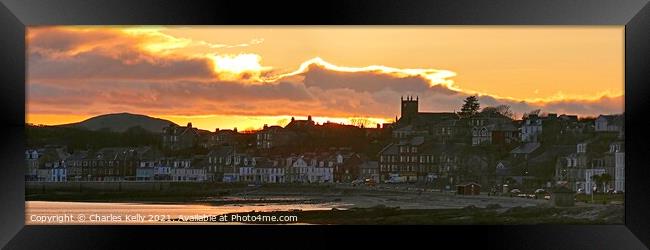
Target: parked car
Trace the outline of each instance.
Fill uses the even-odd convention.
[[[522,192],[518,189],[513,189],[511,190],[510,191],[510,195],[511,197],[516,196],[520,197],[521,193]]]
[[[355,186],[360,185],[364,183],[364,180],[357,179],[359,180],[355,180],[351,182],[352,186]]]
[[[405,183],[406,181],[406,177],[402,176],[392,176],[387,180],[384,182],[387,183],[392,184],[397,183]]]
[[[546,190],[542,189],[536,189],[534,193],[534,197],[535,199],[539,199],[546,198],[548,195],[550,200],[550,195]]]

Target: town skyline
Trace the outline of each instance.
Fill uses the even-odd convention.
[[[368,128],[373,128],[396,122],[395,118],[391,119],[381,119],[366,117],[334,118],[328,117],[314,117],[310,115],[304,116],[296,116],[290,115],[282,116],[274,123],[256,123],[252,126],[246,127],[208,127],[201,119],[194,116],[182,117],[184,116],[175,116],[181,119],[167,119],[166,116],[159,116],[143,114],[136,114],[125,112],[111,113],[88,116],[84,119],[66,123],[52,124],[43,124],[27,123],[33,125],[56,126],[77,123],[101,116],[112,115],[126,114],[147,116],[153,118],[168,120],[180,126],[190,124],[199,129],[210,131],[228,129],[236,129],[242,132],[253,132],[261,130],[266,126],[277,126],[284,127],[290,123],[292,119],[299,120],[306,120],[310,119],[314,121],[316,125],[320,125],[330,123]],[[624,112],[618,113],[599,114],[594,116],[575,116],[580,119],[595,119],[602,115],[615,115],[624,114]],[[549,113],[539,109],[540,116],[545,116],[549,114],[562,115],[572,115],[574,114],[553,113]],[[525,113],[521,114],[513,113],[513,120],[522,120]],[[259,120],[254,118],[240,116],[239,119],[248,119]],[[215,116],[207,116],[202,119],[208,119]],[[454,113],[458,113],[459,110],[453,110]],[[486,108],[481,106],[481,109]],[[533,113],[535,110],[531,110]],[[233,117],[228,118],[233,119]]]
[[[26,123],[52,125],[78,122],[98,115],[125,112],[165,119],[181,125],[191,122],[197,127],[208,130],[219,128],[259,129],[263,124],[274,125],[285,123],[293,116],[301,120],[311,115],[316,122],[348,123],[351,118],[365,118],[377,123],[390,123],[399,112],[395,104],[400,96],[420,95],[422,109],[433,112],[456,112],[465,96],[478,94],[482,107],[508,104],[517,115],[537,109],[544,112],[585,116],[622,113],[624,109],[623,72],[623,28],[614,26],[584,27],[386,27],[316,28],[294,27],[157,27],[112,26],[107,27],[61,26],[57,27],[30,27],[27,33],[28,55]]]

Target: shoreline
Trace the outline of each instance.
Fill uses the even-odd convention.
[[[550,201],[515,197],[478,195],[474,196],[459,195],[428,190],[423,192],[413,189],[400,190],[379,188],[329,187],[298,187],[271,186],[251,189],[247,188],[220,190],[157,192],[54,192],[26,195],[26,201],[45,202],[59,202],[55,205],[73,205],[76,209],[85,208],[92,212],[92,207],[110,207],[116,203],[137,209],[144,207],[157,206],[161,213],[181,207],[185,208],[208,209],[214,214],[227,215],[252,215],[271,216],[294,215],[300,219],[294,223],[313,224],[430,224],[434,225],[489,224],[623,224],[624,204],[590,204],[578,201],[574,207],[561,208],[552,206]],[[88,207],[84,204],[71,204],[75,202],[93,203]],[[279,224],[277,223],[251,223],[255,224]],[[46,203],[40,210],[48,208]],[[185,214],[195,210],[187,209]],[[177,223],[193,223],[189,222],[173,222]]]
[[[460,208],[468,206],[485,207],[492,204],[498,204],[503,207],[532,206],[550,204],[549,200],[505,196],[471,195],[458,195],[453,193],[411,188],[383,187],[376,188],[343,186],[277,186],[270,185],[255,188],[245,187],[218,188],[199,190],[179,190],[154,192],[148,191],[126,192],[118,192],[86,191],[82,192],[70,191],[51,191],[44,193],[32,193],[25,196],[26,201],[57,201],[109,203],[114,202],[154,204],[193,204],[218,206],[223,205],[274,204],[315,204],[331,202],[336,202],[348,204],[346,208],[358,207],[365,208],[382,205],[407,209]],[[590,204],[580,199],[575,205],[580,206],[607,205],[605,204]],[[624,201],[612,199],[607,204],[624,204]]]
[[[453,209],[403,209],[392,207],[379,206],[368,208],[354,208],[342,210],[338,209],[324,210],[297,211],[289,212],[285,211],[237,213],[226,214],[226,216],[236,215],[243,216],[297,216],[299,220],[294,223],[302,223],[322,225],[425,225],[533,225],[537,224],[590,225],[599,224],[603,225],[624,224],[623,213],[623,207],[618,205],[608,205],[599,207],[573,207],[563,208],[544,206],[518,207],[504,208],[497,206],[482,208],[471,206]],[[274,222],[241,222],[248,224],[278,224]]]

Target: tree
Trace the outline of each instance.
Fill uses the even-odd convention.
[[[513,111],[512,111],[510,106],[508,105],[498,105],[496,108],[498,113],[509,118],[514,119],[515,115]]]
[[[531,115],[534,115],[539,116],[539,115],[541,111],[541,109],[537,109],[533,110],[527,113],[524,113],[523,116],[524,119]]]
[[[611,177],[609,174],[603,173],[605,174],[597,175],[593,175],[592,174],[591,179],[596,185],[596,187],[600,186],[602,183],[603,187],[603,192],[605,192],[605,185],[611,181]]]
[[[476,114],[477,114],[480,109],[480,104],[477,96],[470,96],[465,99],[460,111],[459,114],[462,117],[470,117]]]
[[[372,122],[368,118],[360,117],[354,117],[349,119],[350,124],[354,126],[362,128],[369,127],[371,126]]]
[[[509,105],[497,105],[499,106],[491,107],[491,106],[483,108],[484,109],[480,112],[487,113],[491,113],[498,114],[502,115],[511,119],[514,119],[515,115],[514,114],[511,110]]]
[[[612,176],[606,173],[604,173],[600,175],[593,175],[591,176],[591,180],[596,184],[596,188],[597,187],[602,184],[603,189],[602,190],[603,194],[605,194],[607,192],[606,187],[611,181],[612,180]],[[603,202],[603,204],[606,204],[607,202],[607,198],[605,195]]]
[[[284,127],[288,125],[290,121],[288,120],[290,119],[284,118],[283,118],[279,120],[275,123],[279,126]]]

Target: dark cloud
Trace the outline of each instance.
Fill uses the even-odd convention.
[[[189,79],[203,78],[208,79],[213,77],[212,65],[206,60],[202,59],[158,58],[147,58],[139,57],[138,51],[126,50],[114,57],[97,53],[94,51],[82,53],[73,57],[59,60],[54,60],[37,53],[30,54],[28,61],[28,72],[30,77],[34,79],[61,79],[65,80],[84,79],[139,79],[143,80],[162,79]]]
[[[58,28],[31,28],[28,43],[28,73],[30,78],[34,79],[51,80],[60,79],[64,80],[85,79],[138,79],[143,80],[166,79],[213,79],[214,75],[212,63],[206,58],[189,58],[159,54],[154,54],[141,48],[146,41],[160,39],[155,37],[145,36],[135,36],[109,29],[103,30],[69,30]]]
[[[518,115],[534,110],[539,109],[543,112],[562,114],[575,114],[583,116],[596,116],[600,114],[609,114],[622,113],[624,109],[624,96],[611,97],[603,96],[594,100],[568,100],[544,102],[538,102],[532,103],[521,101],[515,101],[504,99],[499,99],[489,96],[480,96],[479,99],[482,107],[501,105],[502,104],[509,105],[514,112]]]
[[[254,102],[260,100],[271,100],[306,101],[310,101],[312,98],[302,84],[288,82],[270,83],[257,84],[233,82],[202,82],[182,81],[184,82],[162,83],[152,83],[148,84],[151,91],[162,96],[168,96],[176,98],[194,99],[213,100],[218,100],[247,103],[248,102]]]
[[[573,100],[559,101],[551,102],[541,105],[543,110],[550,112],[577,114],[609,114],[622,113],[624,109],[624,96],[612,97],[604,96],[596,100],[590,101]]]
[[[305,78],[303,83],[308,87],[317,87],[323,89],[333,89],[346,88],[362,92],[375,92],[386,89],[402,92],[423,92],[429,90],[429,84],[427,80],[419,76],[399,77],[387,74],[382,74],[378,72],[342,72],[329,70],[317,64],[312,64],[304,74]]]
[[[108,30],[97,30],[75,31],[57,28],[29,28],[28,33],[30,34],[29,43],[29,51],[52,52],[64,52],[73,50],[83,45],[98,45],[113,40],[118,39],[123,36],[123,35],[116,31]]]

